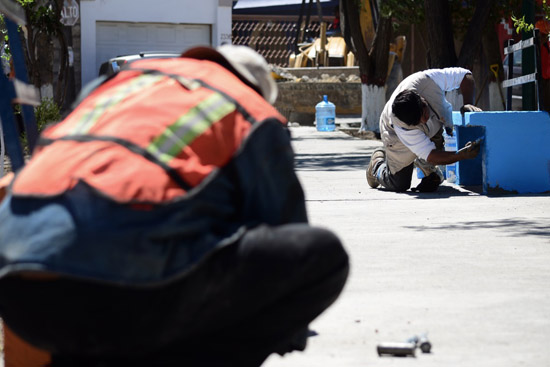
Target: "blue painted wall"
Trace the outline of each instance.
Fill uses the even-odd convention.
[[[464,117],[458,112],[453,112],[453,120],[457,137],[457,144],[460,149],[469,141],[484,137],[480,155],[476,159],[459,162],[458,173],[458,184],[463,185],[483,185],[483,193],[501,192],[534,193],[550,192],[550,117],[546,111],[500,111],[498,112],[486,112],[466,113]]]

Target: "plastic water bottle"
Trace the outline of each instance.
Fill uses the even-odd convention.
[[[318,131],[335,131],[335,105],[327,100],[327,95],[323,95],[323,101],[319,102],[315,107],[316,111],[316,125]]]
[[[457,181],[458,166],[456,162],[451,164],[446,165],[445,172],[446,170],[446,178],[447,182],[452,183],[456,183]],[[457,145],[456,132],[451,136],[445,133],[443,134],[445,142],[445,150],[455,152],[457,151]]]

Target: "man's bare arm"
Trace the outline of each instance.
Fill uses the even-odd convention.
[[[472,74],[468,73],[464,77],[460,85],[460,90],[462,94],[463,98],[463,104],[465,105],[469,104],[473,105],[475,100],[475,82],[474,78]]]
[[[468,142],[463,148],[456,152],[444,151],[434,149],[430,153],[427,158],[428,162],[434,165],[445,165],[450,164],[466,159],[471,159],[475,158],[478,154],[480,150],[481,140],[478,140],[474,142]]]

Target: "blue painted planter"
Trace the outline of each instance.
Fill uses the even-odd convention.
[[[453,120],[457,137],[458,148],[462,147],[469,141],[484,137],[480,155],[475,159],[458,162],[458,184],[466,186],[483,185],[483,193],[537,193],[550,192],[550,115],[544,111],[500,111],[498,112],[482,112],[466,113],[464,117],[458,112],[453,112]]]

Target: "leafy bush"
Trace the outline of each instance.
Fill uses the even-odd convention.
[[[61,120],[61,114],[59,106],[54,102],[52,98],[46,98],[42,100],[41,104],[34,109],[37,128],[39,134],[48,124],[55,123]],[[29,154],[28,149],[28,144],[26,132],[21,133],[21,143],[26,155]],[[16,115],[21,113],[21,109],[20,105],[15,105],[15,111]]]
[[[45,98],[40,105],[35,108],[35,115],[37,126],[39,132],[43,130],[45,126],[51,123],[57,122],[61,120],[61,115],[59,106],[54,102],[52,98]]]

